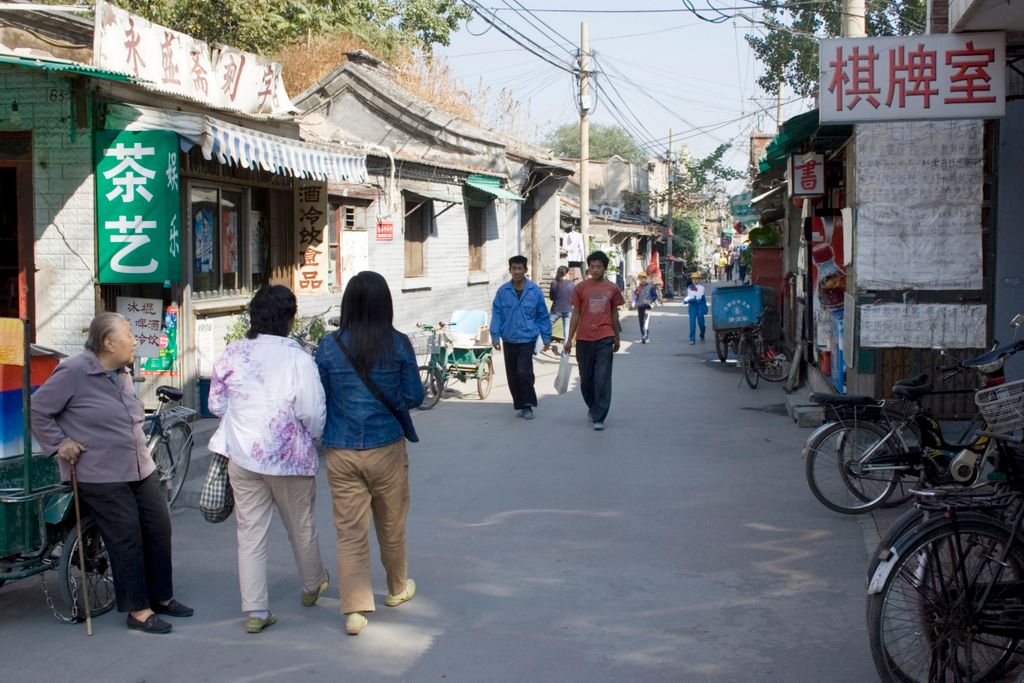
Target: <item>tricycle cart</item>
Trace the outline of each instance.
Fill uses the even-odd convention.
[[[453,313],[451,323],[421,324],[417,326],[428,334],[410,336],[419,361],[420,373],[424,388],[425,398],[419,408],[425,410],[432,408],[440,399],[449,378],[464,382],[476,379],[477,393],[481,400],[486,399],[490,392],[493,382],[493,352],[487,327],[488,314],[484,311],[458,310]]]
[[[744,285],[731,287],[719,287],[712,293],[712,325],[715,335],[715,343],[717,355],[722,362],[726,361],[731,347],[733,354],[737,352],[740,333],[743,328],[755,324],[765,309],[771,306],[775,295],[773,289],[756,285]]]
[[[41,385],[52,371],[59,353],[30,344],[27,321],[16,319],[0,319],[0,348],[4,353],[0,367],[0,405],[3,442],[0,451],[0,585],[40,574],[46,601],[58,619],[67,622],[82,621],[85,617],[81,582],[87,582],[90,613],[95,617],[112,609],[115,603],[114,583],[108,554],[96,524],[87,514],[82,520],[82,544],[85,559],[83,568],[80,558],[71,487],[62,483],[55,458],[33,452],[29,422],[30,392],[32,387]],[[53,590],[59,597],[56,602],[45,579],[49,569],[57,572],[59,589]]]

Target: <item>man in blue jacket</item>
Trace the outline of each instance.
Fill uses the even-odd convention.
[[[528,262],[525,256],[517,255],[508,259],[511,280],[500,286],[493,301],[490,328],[494,349],[503,351],[507,378],[517,416],[532,420],[537,401],[534,385],[533,355],[537,337],[541,337],[546,351],[550,348],[552,334],[551,321],[541,288],[526,278]]]

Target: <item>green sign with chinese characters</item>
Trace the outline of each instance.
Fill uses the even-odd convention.
[[[180,280],[182,248],[178,164],[179,147],[178,134],[167,131],[100,131],[95,134],[97,233],[99,279],[101,283],[160,283]]]

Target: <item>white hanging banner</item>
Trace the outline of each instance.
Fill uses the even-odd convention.
[[[98,0],[95,9],[94,66],[131,75],[148,82],[158,89],[199,101],[212,107],[228,109],[251,114],[285,114],[294,110],[284,86],[281,65],[258,55],[225,46],[213,48],[205,42],[154,23],[105,2]]]
[[[893,347],[971,349],[984,348],[986,344],[986,305],[934,304],[894,304],[866,304],[859,308],[860,326],[860,346],[866,348],[889,348]]]

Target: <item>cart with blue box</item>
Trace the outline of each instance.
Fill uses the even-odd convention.
[[[734,354],[738,351],[738,343],[742,329],[757,323],[762,314],[774,308],[773,303],[775,295],[774,289],[757,285],[743,285],[731,287],[720,287],[714,290],[712,297],[712,325],[715,335],[716,352],[721,361],[725,362],[731,349]]]
[[[424,399],[419,408],[425,410],[432,408],[440,399],[450,379],[465,382],[475,379],[478,397],[486,400],[492,387],[494,373],[491,342],[488,324],[489,314],[482,310],[455,310],[449,323],[427,324],[416,325],[427,334],[410,335],[424,387]]]
[[[0,318],[0,499],[0,585],[37,575],[42,576],[46,602],[62,621],[82,621],[85,615],[85,591],[87,587],[89,612],[94,617],[112,609],[115,602],[114,584],[109,556],[95,521],[88,514],[82,518],[81,531],[76,533],[71,487],[62,483],[55,458],[35,449],[29,426],[30,394],[48,378],[62,354],[29,343],[28,321]],[[48,590],[44,575],[50,570],[57,571],[58,585]]]

